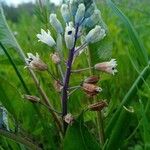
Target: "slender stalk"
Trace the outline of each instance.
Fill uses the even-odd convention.
[[[41,102],[38,103],[40,104],[49,110],[53,111],[58,114],[61,115],[62,113],[57,111],[57,110],[54,109],[48,106]]]
[[[78,73],[83,71],[87,71],[88,69],[91,73],[90,69],[91,70],[92,69],[95,67],[90,67],[86,68],[75,70],[70,71],[73,73]],[[91,75],[92,73],[89,74]]]
[[[75,40],[73,48],[71,49],[69,55],[67,63],[67,69],[66,71],[64,80],[63,85],[64,85],[62,91],[62,117],[63,119],[66,114],[67,116],[67,106],[68,92],[67,93],[68,89],[69,83],[71,73],[72,63],[74,55],[75,47],[77,39],[77,36],[79,27],[77,24],[75,31]],[[64,121],[63,120],[64,134],[65,134],[67,127],[67,123]]]
[[[20,143],[24,145],[30,149],[33,150],[42,150],[42,148],[41,148],[30,139],[31,140],[28,140],[23,137],[19,135],[16,135],[15,133],[1,129],[0,130],[0,134],[10,139],[16,141],[14,142]]]
[[[99,138],[99,142],[103,145],[105,141],[105,136],[104,132],[103,121],[102,112],[100,111],[98,112],[97,113],[97,126]],[[88,57],[89,71],[90,75],[93,75],[94,74],[92,69],[93,69],[92,65],[91,54],[89,48],[87,47],[88,53],[88,55],[87,59]],[[97,99],[95,98],[93,98],[96,103]]]

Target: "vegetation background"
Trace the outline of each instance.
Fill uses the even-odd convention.
[[[125,17],[118,12],[109,0],[105,1],[101,0],[96,2],[101,11],[102,16],[108,28],[108,36],[102,41],[89,46],[92,54],[92,63],[94,64],[98,62],[108,60],[111,58],[116,58],[118,63],[118,72],[116,76],[110,77],[110,75],[102,74],[100,84],[103,89],[100,99],[107,99],[109,106],[105,112],[104,128],[108,126],[115,113],[121,106],[125,105],[127,110],[124,109],[127,113],[123,120],[119,122],[119,117],[115,118],[115,122],[111,123],[110,133],[106,130],[106,136],[109,139],[116,139],[109,142],[107,149],[113,150],[118,149],[141,150],[145,149],[150,150],[150,101],[150,81],[149,74],[142,76],[142,72],[147,65],[146,64],[142,54],[145,49],[148,57],[150,53],[150,0],[116,0],[115,4],[125,15]],[[8,112],[9,129],[22,136],[26,139],[31,138],[35,143],[42,144],[45,149],[59,149],[62,147],[58,138],[56,128],[51,116],[46,109],[38,104],[33,104],[24,100],[21,95],[26,93],[16,73],[2,49],[0,49],[0,104],[6,108]],[[57,70],[50,60],[50,54],[53,50],[43,44],[39,43],[36,37],[42,27],[44,29],[51,27],[48,21],[49,14],[56,11],[62,21],[61,15],[58,11],[58,8],[51,3],[47,3],[41,12],[38,4],[36,5],[29,3],[20,5],[16,8],[3,4],[3,8],[9,25],[18,42],[25,53],[30,52],[34,53],[38,52],[42,59],[48,63],[53,73],[57,75]],[[39,93],[30,76],[14,47],[6,43],[11,41],[9,36],[3,27],[3,21],[1,16],[0,18],[0,41],[6,42],[5,46],[11,57],[15,63],[29,90],[32,94],[40,97]],[[55,92],[52,81],[47,73],[36,73],[41,85],[42,85],[53,105],[57,110],[61,110],[61,104],[59,95]],[[69,101],[69,110],[75,117],[88,105],[88,100],[85,94],[81,91],[76,91]],[[27,147],[22,144],[18,144],[0,130],[0,150],[25,150]],[[93,123],[95,118],[95,113],[91,112],[87,112],[84,116],[84,121],[91,134],[95,136],[95,139],[99,139],[96,133],[96,124]],[[66,145],[82,145],[83,143],[77,140],[79,135],[72,132],[74,136],[68,135],[69,140],[65,139]],[[75,63],[74,68],[83,68],[87,63],[84,53]],[[75,83],[80,83],[81,80],[90,75],[87,73],[81,73],[77,76],[73,76],[71,80]],[[0,128],[2,125],[2,121],[4,116],[0,115]],[[127,98],[129,102],[122,104],[121,102]],[[136,79],[140,77],[141,82],[137,84]],[[126,20],[126,16],[130,20],[131,24]],[[132,86],[134,89],[132,93],[130,91]],[[40,118],[37,112],[37,108],[41,116]]]

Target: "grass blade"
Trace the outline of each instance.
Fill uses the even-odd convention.
[[[141,41],[135,29],[130,21],[120,9],[118,8],[117,7],[111,0],[107,0],[107,2],[110,7],[113,11],[122,21],[127,29],[130,37],[132,41],[135,48],[135,52],[134,52],[135,54],[138,53],[138,58],[137,58],[141,65],[142,64],[144,66],[146,66],[148,63],[148,55],[146,49],[145,50],[144,46]],[[133,56],[132,59],[135,59]]]

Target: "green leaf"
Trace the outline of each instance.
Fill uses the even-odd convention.
[[[76,150],[80,148],[82,150],[91,150],[89,149],[95,150],[99,150],[100,148],[96,140],[97,139],[94,139],[93,135],[91,135],[87,128],[84,124],[83,119],[83,114],[81,114],[78,118],[73,124],[68,127],[64,141],[64,150]]]

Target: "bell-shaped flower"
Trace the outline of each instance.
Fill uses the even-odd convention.
[[[66,23],[70,22],[71,19],[69,9],[67,4],[62,4],[61,9],[61,13],[63,18]]]
[[[116,65],[117,67],[117,63],[115,59],[111,59],[110,61],[99,63],[94,66],[95,69],[98,70],[108,73],[113,75],[117,72]]]
[[[90,31],[89,32],[86,36],[85,38],[85,42],[90,43],[94,43],[98,41],[99,40],[103,39],[106,35],[105,30],[100,27],[102,26],[96,25],[95,28]]]
[[[62,32],[63,34],[63,29],[62,25],[58,19],[57,18],[56,14],[50,14],[50,22],[53,27],[56,31],[56,32],[61,34]]]
[[[47,70],[48,68],[48,67],[40,58],[37,52],[36,55],[36,56],[31,53],[27,53],[28,58],[25,59],[27,66],[25,67],[28,67],[34,70],[43,71]]]
[[[80,23],[84,17],[85,13],[85,6],[82,2],[81,4],[79,4],[75,17],[75,24],[80,24]]]
[[[52,47],[56,45],[55,41],[54,40],[51,35],[50,31],[48,29],[48,32],[44,31],[46,30],[41,29],[41,34],[37,34],[37,38],[40,39],[37,41],[40,41]]]
[[[75,28],[73,27],[73,23],[71,22],[69,22],[69,25],[66,25],[65,34],[65,38],[66,46],[68,49],[72,49],[74,45],[75,39]]]

